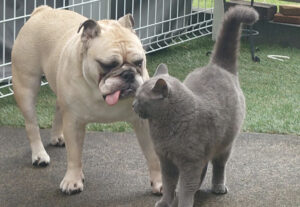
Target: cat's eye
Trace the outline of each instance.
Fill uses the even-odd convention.
[[[101,67],[102,68],[106,71],[108,71],[113,69],[119,65],[119,62],[118,61],[114,61],[107,63],[102,62],[98,60],[97,61],[98,63]]]
[[[139,59],[141,60],[137,60],[133,62],[134,65],[138,67],[142,67],[143,63],[143,59]]]

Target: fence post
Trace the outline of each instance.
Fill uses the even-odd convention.
[[[224,1],[222,0],[214,0],[214,4],[213,19],[212,36],[212,38],[215,42],[218,33],[219,31],[223,16],[224,16]]]

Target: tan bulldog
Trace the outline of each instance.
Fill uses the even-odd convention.
[[[72,11],[53,9],[47,6],[41,6],[34,10],[30,18],[20,31],[13,47],[12,58],[13,87],[16,100],[24,116],[27,135],[30,142],[32,153],[32,164],[38,166],[45,166],[49,164],[50,158],[42,144],[35,110],[36,98],[39,90],[42,75],[45,75],[51,88],[57,96],[56,111],[51,134],[51,145],[66,145],[68,162],[67,171],[60,185],[60,189],[65,193],[70,194],[82,191],[84,178],[82,167],[82,151],[86,124],[92,122],[99,122],[104,123],[120,121],[126,121],[132,124],[143,152],[147,161],[153,193],[160,193],[162,189],[160,166],[151,141],[147,122],[140,119],[134,114],[131,106],[136,89],[149,77],[146,67],[146,60],[144,51],[140,41],[132,29],[134,22],[131,15],[126,15],[118,20],[110,20],[94,21]]]

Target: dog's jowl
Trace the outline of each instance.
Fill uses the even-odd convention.
[[[161,193],[161,183],[160,166],[151,141],[147,122],[138,118],[133,112],[131,107],[134,93],[143,82],[149,78],[146,66],[145,54],[140,41],[133,30],[134,22],[131,15],[126,15],[118,20],[106,20],[98,21],[90,20],[74,12],[65,10],[58,10],[45,6],[41,6],[34,10],[30,18],[22,28],[15,42],[12,53],[13,86],[16,100],[25,119],[26,130],[32,152],[32,164],[38,166],[47,166],[51,160],[41,141],[35,107],[36,99],[40,86],[41,76],[45,75],[51,88],[57,96],[56,111],[51,134],[51,144],[61,146],[66,145],[68,162],[67,171],[60,185],[62,191],[69,194],[82,191],[84,176],[82,170],[82,150],[86,124],[92,122],[106,122],[125,121],[130,122],[133,126],[142,149],[146,158],[150,173],[153,193]]]

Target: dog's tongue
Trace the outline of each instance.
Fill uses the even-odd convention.
[[[119,99],[120,91],[121,90],[119,90],[115,92],[106,96],[105,100],[108,105],[113,105],[117,103]]]

